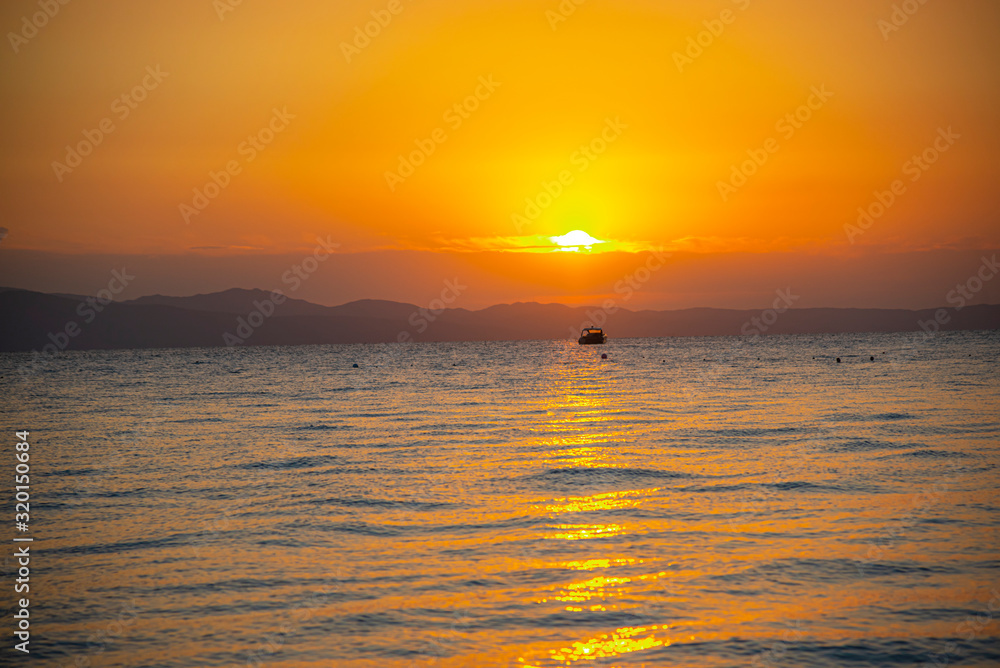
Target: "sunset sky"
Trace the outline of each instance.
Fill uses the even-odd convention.
[[[992,0],[842,0],[818,3],[795,0],[564,0],[359,0],[230,3],[224,0],[70,2],[46,18],[35,1],[16,0],[0,6],[2,95],[0,286],[91,294],[106,285],[113,269],[125,267],[136,276],[124,298],[156,293],[184,295],[236,287],[289,288],[283,273],[312,255],[320,239],[337,248],[291,295],[330,305],[367,297],[427,304],[452,279],[468,286],[454,306],[473,308],[520,300],[596,304],[646,262],[650,250],[671,254],[623,306],[636,309],[705,306],[752,308],[769,304],[775,290],[789,287],[803,295],[797,306],[936,307],[1000,248],[1000,41],[1000,5]],[[551,238],[576,230],[604,243],[562,251]],[[979,302],[1000,302],[1000,279],[975,294]],[[859,206],[875,214],[866,229],[857,226]]]

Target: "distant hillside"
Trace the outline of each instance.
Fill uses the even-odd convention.
[[[196,295],[188,297],[174,297],[158,295],[147,296],[121,303],[126,304],[169,306],[191,310],[238,314],[246,314],[255,309],[254,301],[260,302],[270,299],[271,293],[263,290],[234,288],[222,292]],[[277,315],[327,315],[330,308],[302,300],[286,298],[276,311]]]
[[[273,308],[266,291],[235,289],[217,293],[187,297],[152,296],[103,306],[76,295],[55,295],[0,288],[0,351],[42,350],[45,345],[71,350],[125,348],[200,347],[232,345],[283,345],[420,341],[570,339],[600,311],[595,307],[572,307],[556,304],[519,303],[493,306],[482,310],[447,309],[437,314],[411,304],[368,299],[331,308],[292,298]],[[753,335],[757,330],[762,311],[701,308],[671,311],[632,311],[619,309],[603,324],[610,338],[686,336]],[[904,310],[819,308],[790,310],[782,314],[761,334],[803,334],[856,332],[897,332],[918,330],[920,321],[933,321],[935,309],[916,311]],[[946,309],[949,319],[941,330],[1000,329],[1000,304]]]

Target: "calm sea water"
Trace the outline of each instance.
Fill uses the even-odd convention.
[[[909,335],[876,335],[620,340],[602,347],[550,342],[77,352],[56,356],[25,377],[16,371],[25,355],[0,355],[4,403],[4,478],[9,480],[15,428],[32,431],[32,666],[824,666],[999,665],[1000,655],[1000,517],[997,488],[1000,453],[1000,333],[949,333],[921,343]]]

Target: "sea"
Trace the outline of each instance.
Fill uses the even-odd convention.
[[[0,355],[4,429],[2,475],[8,528],[4,556],[3,665],[78,666],[612,667],[1000,666],[1000,332],[979,332],[633,339],[586,347],[570,341],[539,341],[95,351]],[[16,530],[13,497],[17,431],[30,443],[30,522]],[[30,658],[14,650],[15,598],[29,598]],[[30,546],[30,593],[14,596],[15,548]]]

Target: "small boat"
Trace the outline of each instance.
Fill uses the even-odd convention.
[[[604,344],[608,339],[601,328],[590,327],[582,330],[578,343],[582,345],[587,344]]]

